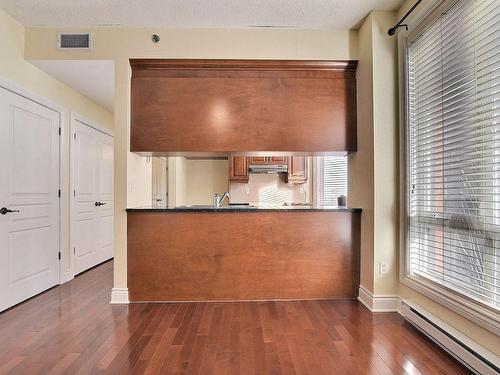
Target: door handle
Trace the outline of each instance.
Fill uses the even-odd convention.
[[[106,203],[99,202],[95,202],[95,206],[100,207],[98,206],[106,205]]]
[[[7,213],[20,212],[19,210],[12,210],[5,208],[7,207],[2,207],[0,210],[0,214],[2,215],[6,215]]]

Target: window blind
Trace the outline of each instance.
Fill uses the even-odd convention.
[[[496,0],[459,0],[413,38],[408,40],[407,54],[408,80],[408,131],[407,135],[408,175],[408,216],[409,229],[407,255],[408,273],[429,280],[447,289],[459,293],[496,309],[500,308],[500,125],[499,121],[500,83],[500,8]]]
[[[347,196],[347,157],[343,156],[325,156],[323,157],[319,157],[318,190],[318,203],[321,205],[330,205],[337,206],[337,197],[341,195]]]

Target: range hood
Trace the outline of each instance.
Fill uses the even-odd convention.
[[[288,170],[288,165],[286,164],[270,165],[271,164],[262,165],[256,164],[258,165],[249,165],[249,172],[252,173],[274,174],[277,173],[286,173]]]

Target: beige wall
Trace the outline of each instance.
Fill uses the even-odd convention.
[[[350,190],[350,200],[353,207],[362,207],[361,260],[361,285],[374,295],[398,295],[397,220],[398,185],[397,162],[397,134],[396,60],[397,52],[395,39],[387,36],[387,29],[393,24],[395,17],[394,12],[372,12],[366,19],[358,32],[359,62],[357,72],[358,94],[358,151],[349,156]],[[388,262],[388,274],[379,274],[379,262]]]
[[[228,191],[228,164],[227,160],[187,160],[187,195],[186,200],[188,204],[213,204],[214,194],[218,192],[221,194]]]
[[[374,188],[373,149],[373,83],[372,50],[373,46],[372,33],[373,16],[371,13],[362,25],[358,32],[358,45],[357,90],[357,126],[358,132],[357,137],[358,151],[348,156],[349,190],[349,200],[351,206],[362,208],[361,223],[361,285],[373,293],[373,256],[374,248],[373,244]]]
[[[24,59],[25,37],[25,28],[0,8],[0,79],[13,84],[29,93],[48,100],[62,108],[64,122],[60,126],[69,130],[71,110],[77,112],[86,118],[105,128],[113,129],[113,114],[99,106],[90,100],[51,76],[47,74]],[[67,242],[64,250],[68,256],[64,257],[67,261],[65,266],[68,275],[62,275],[62,279],[69,277],[69,249],[69,236],[67,236]],[[67,141],[62,143],[64,154],[69,155],[69,143],[70,132],[67,132]],[[69,177],[69,162],[61,164],[61,168],[66,168],[65,172]],[[68,210],[66,214],[69,219],[69,194],[66,198]],[[66,182],[66,191],[69,191],[69,178]]]
[[[228,191],[228,165],[227,160],[201,160],[189,159],[182,157],[169,157],[169,171],[168,175],[169,183],[169,206],[173,207],[183,205],[206,204],[212,204],[215,192],[223,193]]]
[[[500,356],[499,337],[473,322],[465,318],[451,310],[446,308],[427,297],[398,282],[398,295],[403,299],[419,305],[464,334],[495,354]],[[423,0],[414,13],[408,17],[407,22],[409,25],[427,12],[432,9],[436,2],[432,0]],[[414,0],[407,0],[396,14],[398,19],[403,16],[410,7],[414,4]],[[398,245],[398,255],[400,250]],[[405,125],[400,124],[400,127]]]
[[[399,16],[388,12],[372,12],[359,30],[358,107],[358,152],[350,157],[350,172],[353,183],[351,197],[354,206],[363,206],[362,237],[362,284],[375,295],[398,295],[402,298],[421,306],[495,354],[500,353],[497,336],[419,293],[400,283],[399,264],[400,247],[399,242],[400,203],[399,188],[400,169],[399,152],[399,130],[398,79],[397,38],[387,37],[387,29],[395,23]],[[378,265],[379,261],[388,261],[389,272],[383,276],[378,273]],[[425,11],[432,7],[432,1],[424,1],[421,5],[420,11]],[[412,5],[412,0],[403,5],[405,9]],[[369,151],[373,153],[370,161]],[[366,90],[371,90],[371,94],[367,94]],[[369,199],[373,193],[373,202]],[[373,230],[368,226],[373,224]],[[399,15],[405,14],[400,10]]]
[[[47,99],[59,105],[77,112],[104,127],[113,129],[113,114],[101,107],[97,105],[89,99],[62,83],[25,60],[24,52],[25,44],[25,28],[0,8],[0,77],[11,81],[30,92]],[[67,121],[69,121],[69,116],[67,116]]]
[[[58,31],[83,31],[77,29],[27,28],[25,46],[27,59],[115,59],[115,229],[115,268],[114,287],[125,288],[127,284],[126,272],[127,268],[126,255],[126,216],[125,207],[139,203],[148,198],[139,197],[139,193],[127,191],[127,180],[141,181],[145,184],[151,184],[151,179],[141,178],[151,172],[141,170],[139,162],[134,162],[138,156],[129,153],[130,111],[130,69],[128,59],[133,57],[152,58],[228,58],[253,59],[357,59],[357,31],[269,29],[149,29],[103,28],[84,29],[93,33],[93,51],[60,51],[56,49],[55,39]],[[152,33],[160,35],[162,41],[156,45],[151,42]],[[141,194],[150,195],[150,188],[145,188]]]
[[[498,353],[498,348],[493,346],[495,337],[477,326],[398,283],[397,254],[397,205],[398,199],[396,179],[398,166],[396,136],[398,127],[395,103],[396,74],[395,69],[395,38],[387,38],[385,28],[395,14],[375,12],[368,16],[359,31],[248,29],[229,30],[217,29],[145,29],[93,28],[94,49],[89,52],[60,52],[55,47],[56,28],[29,28],[26,32],[26,58],[32,59],[115,59],[115,197],[116,201],[115,232],[115,287],[126,287],[126,205],[141,203],[145,196],[150,197],[150,187],[141,191],[127,192],[127,180],[148,182],[148,166],[142,164],[139,157],[129,153],[129,136],[130,70],[127,59],[135,57],[189,58],[309,59],[359,59],[358,73],[358,152],[349,157],[350,185],[349,195],[353,206],[362,207],[362,283],[368,290],[377,294],[399,294],[418,303],[492,351]],[[381,259],[389,262],[390,272],[386,275],[377,275],[377,264]],[[169,161],[169,168],[185,168],[184,161]],[[162,37],[160,44],[151,44],[150,37],[154,32]],[[414,2],[409,0],[405,4],[406,9]],[[183,183],[176,186],[180,195]],[[184,201],[185,197],[179,195],[177,201]],[[432,2],[425,0],[423,4]]]
[[[374,204],[374,286],[373,293],[379,295],[396,295],[398,291],[398,211],[398,185],[399,180],[398,167],[398,122],[397,89],[397,47],[396,38],[388,36],[387,29],[394,24],[396,17],[394,12],[373,12],[372,16],[373,92],[373,128]],[[380,274],[379,269],[380,262],[387,262],[388,270],[387,274]]]

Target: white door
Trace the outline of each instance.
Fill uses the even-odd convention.
[[[100,263],[113,257],[113,138],[75,119],[73,126],[72,174],[74,202],[72,206],[73,250],[73,269],[75,274],[82,272]]]
[[[0,312],[59,283],[59,114],[30,100],[0,88],[0,268]]]

